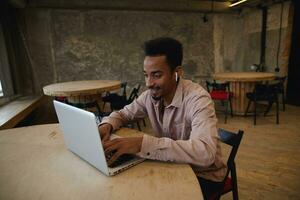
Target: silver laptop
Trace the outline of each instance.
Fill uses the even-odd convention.
[[[111,176],[121,172],[137,164],[141,163],[144,159],[134,156],[129,160],[117,166],[113,167],[108,167],[105,155],[98,130],[98,126],[96,122],[96,117],[93,113],[59,102],[54,100],[54,105],[58,118],[61,129],[63,133],[65,145],[66,145],[68,149],[93,166],[108,176]],[[113,137],[119,137],[117,136],[112,136]]]

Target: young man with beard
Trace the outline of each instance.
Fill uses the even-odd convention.
[[[217,121],[215,113],[214,105],[208,93],[200,85],[184,79],[179,76],[182,63],[182,44],[173,38],[158,38],[145,42],[144,47],[145,54],[144,65],[144,73],[146,85],[149,89],[144,92],[131,104],[103,119],[99,127],[99,131],[104,145],[105,153],[115,152],[107,164],[113,163],[121,154],[136,154],[143,158],[180,163],[187,163],[191,165],[198,178],[200,184],[205,198],[206,199],[220,187],[220,182],[224,177],[226,171],[226,167],[222,161],[220,148],[216,125]],[[147,117],[148,116],[156,136],[146,135],[139,137],[109,140],[110,133],[126,123],[126,122]]]

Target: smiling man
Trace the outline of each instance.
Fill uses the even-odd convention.
[[[226,171],[226,167],[222,161],[220,148],[216,125],[217,121],[213,103],[209,95],[200,85],[184,79],[179,76],[180,74],[183,56],[181,43],[174,39],[170,38],[158,38],[145,42],[144,47],[145,54],[144,65],[144,73],[146,85],[149,89],[142,93],[134,102],[117,112],[113,112],[109,117],[103,119],[99,127],[99,131],[103,142],[106,153],[115,152],[108,162],[111,165],[121,154],[135,154],[143,158],[180,163],[187,163],[191,165],[199,180],[205,200],[220,187],[220,182],[224,177]],[[140,119],[148,116],[156,136],[145,135],[140,137],[109,140],[110,133],[126,123],[135,119]]]

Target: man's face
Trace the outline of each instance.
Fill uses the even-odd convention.
[[[144,73],[146,85],[150,90],[152,98],[156,100],[160,100],[160,99],[165,97],[173,91],[174,91],[174,87],[176,88],[175,72],[171,72],[171,70],[169,66],[166,61],[166,56],[162,55],[163,56],[146,56],[144,60]]]

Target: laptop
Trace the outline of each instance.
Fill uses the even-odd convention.
[[[69,150],[99,170],[103,173],[108,176],[112,176],[117,174],[127,169],[146,160],[133,155],[131,155],[129,160],[121,158],[118,164],[113,163],[114,167],[109,167],[107,164],[106,157],[104,151],[99,133],[95,115],[91,112],[74,107],[54,100],[54,105],[55,109],[63,135],[65,144]],[[113,134],[112,134],[111,138],[120,137]]]

